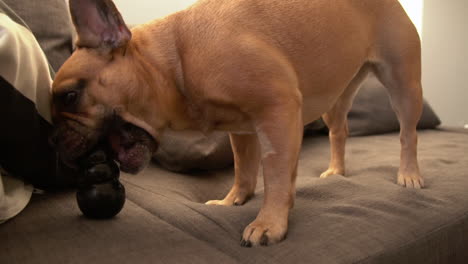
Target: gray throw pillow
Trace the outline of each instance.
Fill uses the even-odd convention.
[[[184,172],[196,170],[203,170],[220,169],[233,165],[233,155],[229,137],[227,132],[215,132],[205,135],[201,132],[183,131],[179,132],[172,132],[164,133],[159,143],[160,144],[157,152],[153,157],[154,161],[158,163],[163,167],[169,170],[177,172]],[[306,130],[307,134],[316,133],[323,130],[325,126],[321,119],[308,125]]]
[[[228,134],[221,132],[215,132],[205,135],[200,132],[183,131],[179,132],[170,132],[164,133],[159,143],[158,151],[153,157],[155,161],[168,170],[179,172],[184,172],[194,170],[206,170],[223,168],[233,164],[233,155]]]
[[[379,134],[398,131],[399,129],[399,122],[392,108],[388,94],[385,88],[377,78],[375,75],[371,74],[362,85],[355,99],[352,107],[348,115],[348,123],[350,136],[361,136],[375,134]],[[423,111],[422,116],[418,124],[418,129],[426,129],[435,128],[440,124],[440,120],[426,101],[423,102]]]
[[[63,0],[43,0],[39,1],[27,0],[3,0],[27,25],[31,30],[40,44],[47,57],[49,62],[56,72],[66,59],[71,55],[73,48],[73,29],[68,9],[67,2]]]

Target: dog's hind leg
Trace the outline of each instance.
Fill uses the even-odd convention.
[[[401,147],[400,166],[398,174],[398,184],[411,188],[420,188],[424,186],[424,182],[419,169],[417,158],[417,136],[416,127],[422,113],[422,106],[423,102],[421,80],[421,50],[419,37],[414,27],[408,19],[400,21],[406,25],[393,25],[388,29],[383,40],[380,40],[386,45],[380,45],[375,65],[375,71],[378,77],[387,89],[390,96],[393,108],[398,118],[400,125],[400,137]],[[387,38],[394,40],[390,42]]]
[[[329,129],[330,150],[331,154],[329,168],[319,176],[321,178],[325,178],[333,174],[344,175],[345,173],[345,146],[348,133],[347,115],[352,105],[355,96],[362,82],[368,74],[368,66],[364,65],[349,84],[341,96],[337,100],[332,108],[322,116],[323,119]]]
[[[391,98],[392,106],[398,118],[400,125],[400,139],[401,145],[400,166],[398,174],[398,184],[408,187],[420,188],[424,186],[424,182],[419,170],[417,158],[417,133],[416,128],[422,112],[422,93],[421,82],[412,74],[404,71],[409,70],[405,67],[393,67],[392,70],[382,69],[378,70],[380,79],[387,88]]]
[[[206,204],[213,205],[225,205],[229,206],[234,205],[241,205],[248,201],[254,194],[260,163],[260,145],[256,134],[230,134],[231,143],[235,162],[235,178],[234,183],[230,191],[223,200],[212,200],[207,202]]]

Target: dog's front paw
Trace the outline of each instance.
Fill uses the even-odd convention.
[[[344,176],[344,171],[345,170],[341,169],[330,168],[328,169],[320,175],[320,178],[326,178],[331,175],[340,175]]]
[[[205,204],[210,205],[219,205],[230,206],[234,205],[239,206],[245,204],[254,194],[254,192],[239,188],[235,187],[232,188],[232,189],[223,200],[211,200],[205,203]]]
[[[260,246],[258,245],[265,246],[271,245],[281,241],[285,238],[287,231],[287,223],[279,223],[279,221],[274,221],[274,219],[264,220],[259,220],[257,219],[245,228],[241,242],[241,246],[245,247]]]
[[[424,180],[420,174],[419,172],[415,173],[399,173],[398,176],[398,181],[397,179],[398,184],[405,187],[410,188],[420,189],[424,187]]]
[[[205,203],[207,205],[215,205],[232,206],[233,204],[233,203],[229,201],[225,200],[210,200]]]

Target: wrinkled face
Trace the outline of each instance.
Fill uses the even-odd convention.
[[[156,144],[152,136],[123,115],[128,114],[128,109],[130,105],[139,103],[131,94],[134,76],[130,73],[128,59],[125,55],[125,51],[131,36],[120,15],[111,1],[107,0],[70,0],[71,13],[78,35],[77,49],[61,68],[55,78],[52,89],[52,114],[55,130],[51,139],[63,161],[68,164],[73,166],[77,160],[84,156],[99,142],[108,144],[114,152],[114,158],[119,161],[121,170],[131,173],[137,173],[150,161],[152,153],[156,150]]]
[[[144,130],[123,119],[121,113],[125,112],[129,104],[138,103],[129,101],[127,93],[129,82],[117,77],[125,73],[121,71],[120,63],[125,59],[116,55],[111,56],[107,54],[103,55],[94,50],[86,49],[78,49],[59,71],[53,84],[52,113],[55,129],[52,139],[62,159],[71,166],[78,159],[84,155],[96,144],[103,141],[109,144],[115,155],[115,159],[119,161],[123,171],[135,173],[141,170],[149,161],[152,154],[155,150],[156,144],[152,137]]]

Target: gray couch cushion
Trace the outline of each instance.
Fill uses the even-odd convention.
[[[171,171],[178,172],[187,172],[197,170],[208,170],[225,168],[233,164],[233,155],[228,132],[213,132],[206,135],[201,132],[182,132],[171,132],[163,134],[157,153],[154,156],[154,161],[158,163],[165,168]],[[322,131],[326,128],[324,123],[320,120],[308,124],[304,131],[311,134]]]
[[[332,176],[326,180],[317,178],[328,165],[329,146],[327,137],[309,137],[304,140],[298,169],[296,206],[291,212],[288,239],[279,244],[265,248],[241,248],[239,244],[243,228],[255,218],[262,203],[263,188],[261,179],[255,197],[245,205],[236,207],[208,206],[203,204],[206,200],[223,198],[233,182],[233,169],[179,175],[154,166],[135,176],[121,175],[127,190],[127,203],[118,218],[108,221],[91,221],[80,216],[73,193],[50,195],[34,200],[19,216],[0,226],[1,245],[0,250],[0,263],[140,263],[388,263],[465,263],[468,256],[468,182],[468,131],[425,130],[420,132],[420,165],[428,187],[422,190],[405,189],[395,184],[399,161],[399,139],[397,133],[382,135],[350,138],[347,150],[348,176]]]
[[[167,169],[176,172],[184,172],[194,170],[205,170],[225,168],[233,163],[233,155],[228,134],[224,132],[215,132],[205,135],[200,132],[170,132],[164,133],[157,151],[154,156],[154,160]]]
[[[399,122],[392,108],[389,97],[385,88],[377,78],[372,73],[362,85],[353,103],[353,105],[348,115],[348,123],[350,136],[360,136],[386,133],[400,130],[399,129]],[[422,116],[418,124],[418,129],[423,129],[434,128],[440,125],[440,120],[427,102],[428,101],[424,101],[423,106],[423,111]]]
[[[73,47],[73,42],[72,38],[73,32],[72,24],[68,10],[67,2],[63,0],[43,0],[39,1],[23,0],[2,0],[23,20],[24,20],[35,36],[45,53],[52,67],[56,71],[71,54]]]
[[[0,247],[0,263],[147,263],[175,263],[176,259],[178,263],[208,263],[212,261],[216,263],[235,263],[232,259],[221,252],[214,250],[212,246],[188,234],[169,223],[165,222],[131,201],[127,199],[124,211],[112,220],[89,220],[79,215],[74,194],[70,193],[57,193],[45,196],[36,195],[27,209],[18,217],[0,226],[0,232],[2,239],[2,247]]]

